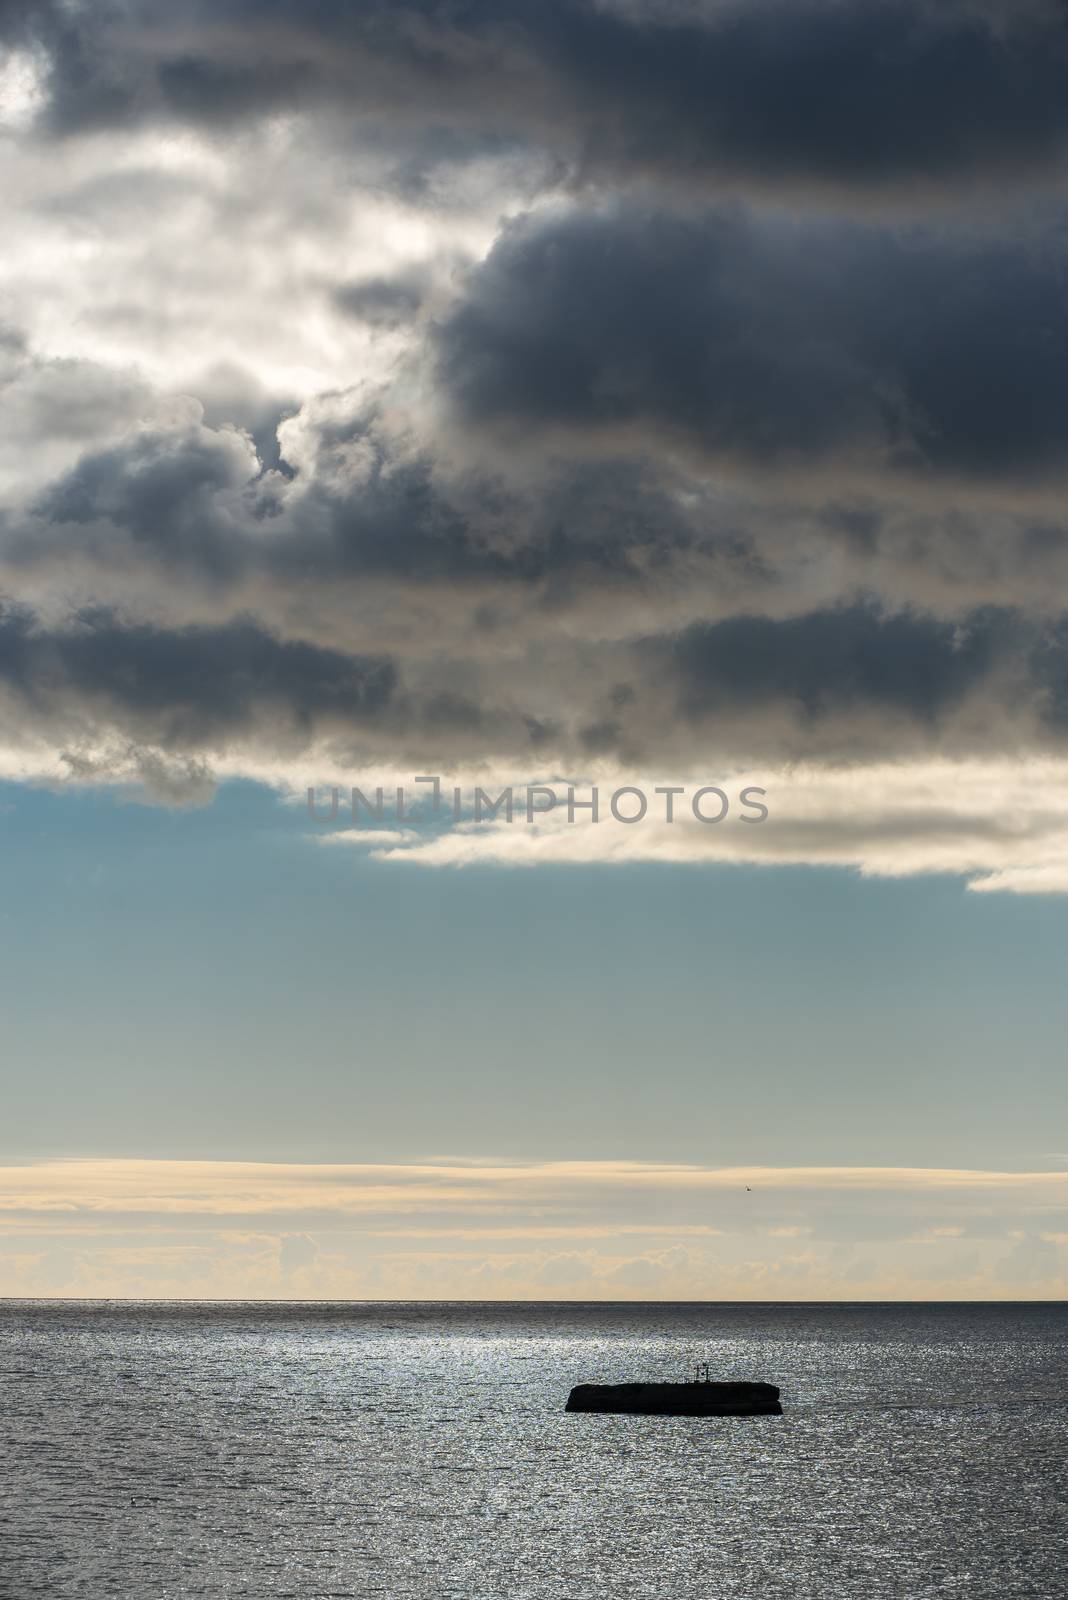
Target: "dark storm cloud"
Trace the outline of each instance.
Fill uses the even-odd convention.
[[[138,622],[99,608],[47,623],[22,606],[0,610],[0,684],[10,726],[50,732],[60,748],[123,739],[149,760],[152,752],[186,761],[240,751],[278,756],[324,746],[411,761],[420,753],[537,759],[547,710],[553,706],[551,761],[607,757],[630,763],[688,758],[694,742],[726,737],[733,759],[868,758],[927,748],[949,755],[1008,748],[1062,751],[1068,741],[1068,629],[1062,621],[1045,628],[1005,610],[979,611],[954,628],[919,615],[882,615],[872,606],[859,604],[780,621],[744,616],[634,643],[578,653],[562,663],[556,701],[549,696],[550,673],[504,672],[500,663],[392,661],[277,637],[252,616],[238,616],[218,626],[167,626]]]
[[[902,0],[395,0],[154,4],[0,7],[0,29],[49,55],[47,110],[25,139],[23,316],[46,357],[11,346],[0,401],[2,572],[29,604],[0,616],[0,687],[17,743],[54,729],[53,747],[107,751],[112,737],[180,763],[244,749],[262,761],[317,747],[415,761],[676,762],[712,747],[725,760],[853,759],[1063,748],[1068,729],[1068,633],[1058,614],[1068,571],[1068,323],[1063,228],[1052,201],[1021,228],[934,209],[940,195],[1014,202],[1031,178],[1062,175],[1068,126],[1066,12],[1053,4]],[[457,272],[457,260],[543,185],[573,192],[504,225],[482,265]],[[923,226],[877,220],[875,201],[890,191],[925,208]],[[455,167],[449,206],[420,184],[430,150]],[[131,140],[131,168],[114,173],[115,141],[77,136],[109,126]],[[198,245],[224,238],[233,217],[239,273]],[[64,360],[50,328],[76,346],[88,328],[93,359]],[[71,158],[71,178],[38,201],[38,178]],[[159,141],[155,127],[194,123],[208,138]],[[584,178],[625,192],[576,200]]]
[[[1006,613],[992,610],[973,615],[964,626],[914,614],[882,615],[873,606],[858,604],[775,622],[765,618],[734,617],[712,626],[699,625],[686,630],[669,650],[681,684],[680,705],[686,715],[698,717],[773,701],[793,706],[802,718],[812,723],[850,706],[903,712],[920,723],[932,723],[953,709],[1006,658],[1030,656],[1033,630]],[[1063,642],[1051,652],[1061,662],[1064,658]]]
[[[1056,624],[1043,634],[1034,647],[1031,662],[1033,672],[1040,685],[1040,706],[1045,723],[1061,737],[1068,736],[1068,618],[1061,618]]]
[[[193,420],[170,431],[142,429],[104,450],[91,450],[41,494],[8,555],[28,585],[40,570],[57,616],[51,568],[98,594],[129,595],[126,608],[77,613],[58,623],[11,611],[0,629],[0,678],[31,725],[72,718],[171,754],[243,749],[275,753],[325,738],[413,761],[616,758],[625,764],[689,760],[696,740],[743,760],[870,759],[936,749],[945,754],[1061,748],[1068,733],[1068,632],[1056,614],[1068,543],[1063,526],[904,515],[873,502],[803,512],[726,499],[657,459],[535,458],[515,478],[465,467],[445,472],[427,440],[389,432],[378,403],[332,395],[301,414],[295,476],[262,471],[244,434]],[[248,400],[238,376],[215,373],[219,396]],[[1029,591],[1034,613],[1007,604],[1012,579]]]
[[[482,471],[453,479],[436,473],[431,454],[395,462],[387,450],[376,453],[373,469],[359,489],[342,492],[328,484],[315,485],[311,495],[325,535],[319,553],[325,567],[339,574],[394,574],[419,582],[464,585],[488,579],[528,589],[530,600],[562,599],[568,590],[609,578],[647,582],[650,572],[688,549],[737,558],[743,542],[733,531],[702,527],[676,504],[654,468],[637,461],[616,468],[594,460],[550,473],[531,488]],[[277,561],[287,567],[307,560],[309,545],[297,528],[292,539],[277,543]]]
[[[142,428],[106,449],[91,449],[33,500],[29,517],[8,513],[3,543],[10,583],[37,582],[76,571],[90,593],[122,593],[136,609],[151,595],[186,621],[250,607],[287,633],[331,616],[332,642],[361,649],[361,630],[374,629],[374,647],[429,656],[440,650],[474,650],[481,659],[563,626],[573,637],[626,639],[654,625],[664,629],[731,616],[779,618],[848,603],[858,591],[883,597],[888,611],[929,610],[953,621],[994,600],[1050,614],[1068,574],[1068,530],[1054,517],[901,508],[873,499],[803,504],[758,497],[765,475],[754,474],[749,496],[726,495],[649,451],[625,457],[586,454],[528,458],[513,476],[506,453],[496,463],[455,466],[437,456],[434,435],[391,434],[379,404],[333,397],[323,413],[301,415],[300,467],[265,471],[248,438],[234,427],[193,422],[171,428]],[[235,374],[212,374],[219,423],[230,405],[254,406]],[[537,721],[556,710],[529,706]]]
[[[628,668],[639,695],[597,731],[616,754],[686,748],[696,742],[753,761],[850,763],[936,754],[951,758],[1068,751],[1068,627],[1063,616],[1042,622],[1003,606],[985,606],[949,622],[918,611],[890,612],[866,599],[783,618],[736,616],[632,644]]]
[[[969,477],[987,484],[1002,476],[1063,471],[1068,443],[1068,307],[1060,233],[1014,240],[963,231],[911,230],[756,216],[738,208],[692,219],[619,207],[523,219],[506,230],[437,334],[439,374],[447,393],[469,422],[563,429],[571,441],[636,428],[649,439],[661,433],[710,455],[763,468]]]
[[[403,451],[382,427],[374,406],[316,427],[316,470],[299,478],[288,498],[284,474],[264,472],[244,434],[228,426],[143,430],[108,449],[85,452],[77,464],[36,497],[27,524],[7,541],[9,553],[23,568],[76,553],[102,570],[135,564],[147,573],[180,570],[219,588],[258,575],[279,585],[296,580],[323,586],[371,575],[448,588],[489,581],[529,590],[530,601],[562,603],[570,592],[609,578],[642,583],[685,553],[703,554],[744,570],[754,583],[762,576],[759,560],[745,536],[728,518],[719,527],[684,509],[654,462],[607,463],[600,460],[564,463],[526,487],[499,473],[467,471],[454,476],[438,471],[432,446]],[[218,417],[230,416],[223,377],[216,376]],[[356,454],[358,481],[346,470]]]
[[[1064,90],[1068,45],[1063,7],[1051,0],[947,0],[935,7],[918,0],[711,0],[693,5],[600,3],[582,0],[366,0],[362,3],[230,0],[172,6],[135,0],[126,6],[10,7],[10,29],[39,37],[53,61],[51,122],[62,130],[155,114],[218,124],[277,110],[331,106],[349,116],[521,135],[559,151],[580,171],[651,173],[700,184],[723,178],[879,188],[906,180],[931,181],[1059,168],[1064,161],[1068,106]]]
[[[166,628],[125,620],[103,608],[82,612],[59,627],[42,625],[25,606],[0,608],[0,684],[26,707],[36,722],[79,715],[168,750],[193,751],[269,734],[283,746],[322,734],[370,726],[385,713],[396,686],[395,669],[389,660],[353,657],[305,642],[276,639],[253,619],[238,617],[219,627]]]
[[[151,558],[166,564],[195,562],[202,570],[224,578],[239,558],[219,496],[223,490],[239,491],[247,482],[254,464],[251,446],[240,433],[192,427],[180,433],[144,431],[130,441],[106,450],[86,454],[71,471],[41,495],[34,509],[39,517],[70,539],[71,525],[104,524],[94,542],[98,549],[119,531],[138,545],[151,547]]]

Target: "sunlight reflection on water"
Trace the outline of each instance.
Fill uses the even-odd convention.
[[[789,1597],[1059,1596],[1068,1566],[1068,1306],[603,1306],[18,1304],[0,1304],[0,1380],[3,1392],[0,1589],[3,1600],[46,1597],[369,1596],[531,1600],[723,1600]],[[708,1420],[565,1415],[563,1405],[574,1382],[686,1378],[697,1360],[709,1360],[717,1376],[763,1379],[782,1385],[784,1418]]]

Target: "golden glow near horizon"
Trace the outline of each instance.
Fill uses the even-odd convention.
[[[1068,1291],[1055,1248],[1065,1237],[1068,1171],[1005,1172],[893,1167],[708,1168],[682,1163],[433,1161],[407,1164],[319,1164],[207,1161],[78,1159],[0,1167],[0,1211],[4,1218],[0,1292],[7,1294],[123,1297],[709,1299],[1053,1298]]]

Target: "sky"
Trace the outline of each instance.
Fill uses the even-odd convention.
[[[8,1295],[662,1299],[1053,1298],[1068,1293],[1068,1187],[1062,958],[1068,923],[1068,385],[1066,20],[1054,0],[414,0],[213,0],[0,3],[0,1061],[0,1293]]]

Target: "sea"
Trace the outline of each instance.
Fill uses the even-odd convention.
[[[1068,1597],[1068,1307],[1064,1304],[767,1304],[177,1303],[0,1301],[0,1595],[5,1600],[124,1599],[450,1597],[460,1600],[777,1600],[781,1597],[995,1600]],[[568,1390],[578,1382],[687,1379],[701,1360],[720,1378],[772,1381],[782,1389],[782,1418],[681,1419],[565,1413]]]

